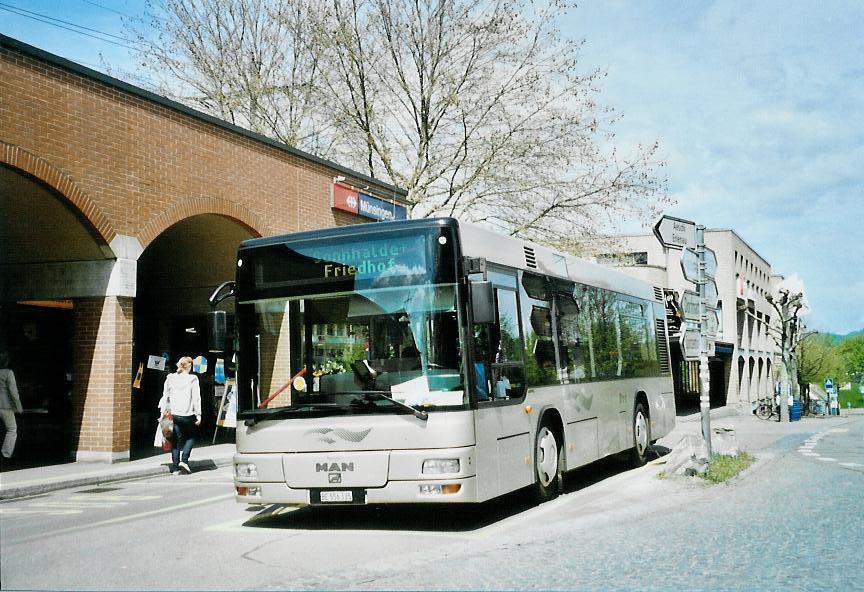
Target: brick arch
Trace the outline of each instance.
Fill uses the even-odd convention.
[[[248,207],[224,199],[208,197],[187,199],[164,210],[149,221],[136,237],[145,249],[154,239],[171,226],[185,219],[196,215],[207,214],[220,215],[234,220],[240,223],[254,234],[260,236],[271,233],[268,225],[264,222],[263,218],[251,212]]]
[[[93,232],[107,245],[116,237],[117,232],[102,211],[80,186],[68,175],[46,160],[19,146],[10,144],[0,141],[0,163],[8,165],[26,173],[37,179],[54,190],[76,208],[81,216],[91,225]]]

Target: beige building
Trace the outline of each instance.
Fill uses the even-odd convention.
[[[717,265],[716,282],[719,296],[718,311],[720,320],[714,355],[709,360],[711,406],[730,405],[749,410],[751,401],[773,392],[775,344],[768,330],[774,310],[766,298],[783,277],[774,274],[769,263],[752,248],[733,230],[709,230],[705,230],[705,244],[716,253]],[[680,263],[681,251],[664,247],[653,234],[616,236],[617,244],[613,253],[596,255],[597,262],[618,267],[628,274],[675,291],[679,299],[684,290],[696,290],[695,285],[685,280]],[[675,336],[670,335],[677,405],[681,414],[698,410],[699,401],[698,362],[685,362]]]

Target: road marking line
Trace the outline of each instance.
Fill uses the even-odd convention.
[[[17,515],[30,515],[34,514],[47,515],[59,515],[80,514],[84,511],[80,509],[48,510],[31,510],[16,508],[0,508],[0,515],[6,515],[10,517],[13,517]]]
[[[40,502],[28,504],[32,507],[49,507],[53,506],[62,507],[99,508],[108,507],[114,507],[128,505],[127,502],[92,503],[76,501],[46,501]]]
[[[817,457],[822,456],[818,453],[810,452],[802,452],[801,454],[806,456],[813,457]]]
[[[69,499],[75,501],[85,501],[94,503],[97,501],[115,501],[119,502],[159,499],[164,496],[158,495],[103,495],[84,494],[71,496]]]
[[[234,492],[230,493],[167,507],[131,515],[114,518],[88,524],[74,526],[63,529],[55,530],[49,533],[34,535],[13,540],[4,540],[4,544],[8,545],[13,544],[19,544],[56,536],[123,522],[131,521],[159,514],[201,505],[211,502],[232,498],[234,497]]]
[[[818,460],[829,462],[836,462],[837,460],[837,459],[829,457],[820,457]]]
[[[849,431],[847,428],[833,428],[829,430],[828,431],[828,432],[833,433],[845,433]]]
[[[839,462],[840,466],[855,468],[856,467],[860,467],[864,466],[864,465],[858,463],[852,462],[847,462],[845,463],[840,463]]]

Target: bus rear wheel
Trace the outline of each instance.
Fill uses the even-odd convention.
[[[635,407],[632,425],[633,447],[631,450],[631,461],[637,467],[645,465],[648,459],[647,454],[648,447],[651,443],[651,435],[650,422],[648,414],[644,404],[640,402]]]
[[[537,433],[536,439],[534,463],[535,467],[535,493],[539,503],[556,498],[563,490],[563,447],[549,424],[543,424]]]

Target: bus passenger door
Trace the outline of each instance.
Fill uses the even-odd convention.
[[[524,412],[523,405],[526,390],[524,352],[514,277],[496,273],[491,274],[496,282],[496,299],[497,319],[493,324],[473,326],[478,408],[475,414],[475,426],[477,453],[478,494],[481,499],[488,499],[529,484],[533,481],[531,432],[529,415]]]

